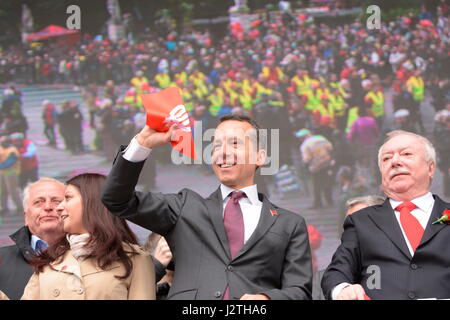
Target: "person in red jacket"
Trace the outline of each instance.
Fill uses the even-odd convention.
[[[47,138],[49,141],[48,145],[55,147],[56,147],[56,143],[55,128],[57,121],[57,115],[56,106],[53,104],[48,100],[44,100],[42,104],[43,108],[42,117],[44,124],[44,133]]]
[[[14,146],[16,147],[20,154],[21,172],[19,178],[19,185],[22,189],[26,186],[28,182],[33,182],[38,180],[38,165],[37,150],[36,146],[30,139],[26,139],[22,133],[12,133],[10,137]]]

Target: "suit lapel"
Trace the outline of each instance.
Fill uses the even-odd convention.
[[[375,206],[369,214],[369,218],[380,228],[394,244],[408,259],[412,258],[401,230],[398,222],[395,217],[395,213],[390,204],[389,199],[386,199],[382,206]]]
[[[432,223],[441,217],[443,212],[447,208],[447,204],[441,200],[438,196],[434,195],[435,201],[432,212],[430,218],[428,222],[421,241],[419,245],[419,247],[423,244],[430,240],[433,237],[447,225],[445,224],[435,224],[433,225]]]
[[[271,209],[276,211],[277,207],[270,203],[266,197],[263,194],[259,193],[259,198],[263,203],[260,216],[257,227],[251,236],[245,244],[238,253],[235,258],[236,259],[238,258],[257,243],[266,233],[269,229],[274,223],[278,217],[278,213],[274,214],[271,213]]]
[[[210,218],[214,227],[214,230],[224,251],[230,260],[230,252],[223,220],[223,201],[221,192],[220,187],[206,199],[206,204]]]

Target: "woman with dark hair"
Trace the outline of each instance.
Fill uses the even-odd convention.
[[[86,173],[70,179],[67,183],[64,200],[56,208],[61,217],[66,236],[43,252],[31,261],[35,271],[24,291],[23,299],[110,299],[114,300],[125,299],[139,299],[148,300],[155,299],[155,279],[154,266],[150,256],[138,247],[136,238],[124,220],[113,215],[105,208],[100,199],[101,191],[106,177],[100,174]]]

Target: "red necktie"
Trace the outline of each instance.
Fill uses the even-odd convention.
[[[243,216],[238,200],[246,196],[245,192],[239,191],[237,192],[232,192],[231,196],[226,205],[224,213],[224,224],[227,237],[232,260],[237,254],[244,244],[244,225]],[[225,300],[229,300],[229,289],[227,285],[223,298]]]
[[[396,207],[395,209],[400,212],[400,221],[403,229],[405,233],[414,252],[420,243],[424,232],[423,228],[419,222],[411,213],[413,209],[417,208],[415,204],[409,201],[405,201]]]

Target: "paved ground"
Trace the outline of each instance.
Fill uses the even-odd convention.
[[[79,91],[69,88],[48,88],[35,86],[22,88],[23,92],[23,109],[28,119],[30,128],[29,136],[38,146],[38,153],[40,164],[40,175],[54,177],[65,180],[70,172],[77,169],[96,170],[107,174],[110,169],[110,163],[101,155],[91,151],[81,155],[72,155],[63,149],[63,140],[58,136],[58,149],[52,148],[46,145],[47,142],[43,133],[43,127],[41,117],[41,104],[44,99],[49,99],[59,106],[65,99],[75,99],[81,103],[84,116],[84,143],[89,148],[93,139],[94,131],[88,127],[87,122],[88,117],[80,96]],[[306,218],[307,223],[315,225],[325,237],[320,248],[317,252],[319,268],[325,268],[339,243],[336,225],[338,215],[335,208],[327,208],[319,210],[310,210],[311,199],[303,194],[294,194],[291,199],[281,199],[272,194],[271,200],[276,204],[300,214]],[[184,187],[191,188],[205,197],[219,186],[214,176],[207,175],[192,166],[185,165],[177,166],[167,164],[157,166],[157,181],[158,191],[165,192],[176,192]],[[12,243],[8,236],[23,224],[22,216],[3,217],[0,224],[0,246]],[[431,132],[433,111],[427,102],[424,109],[424,115],[428,132]],[[441,194],[442,186],[442,177],[438,171],[431,191]],[[149,232],[133,224],[132,227],[142,242]],[[389,115],[392,107],[389,103],[386,107]],[[388,123],[393,120],[388,117]]]

